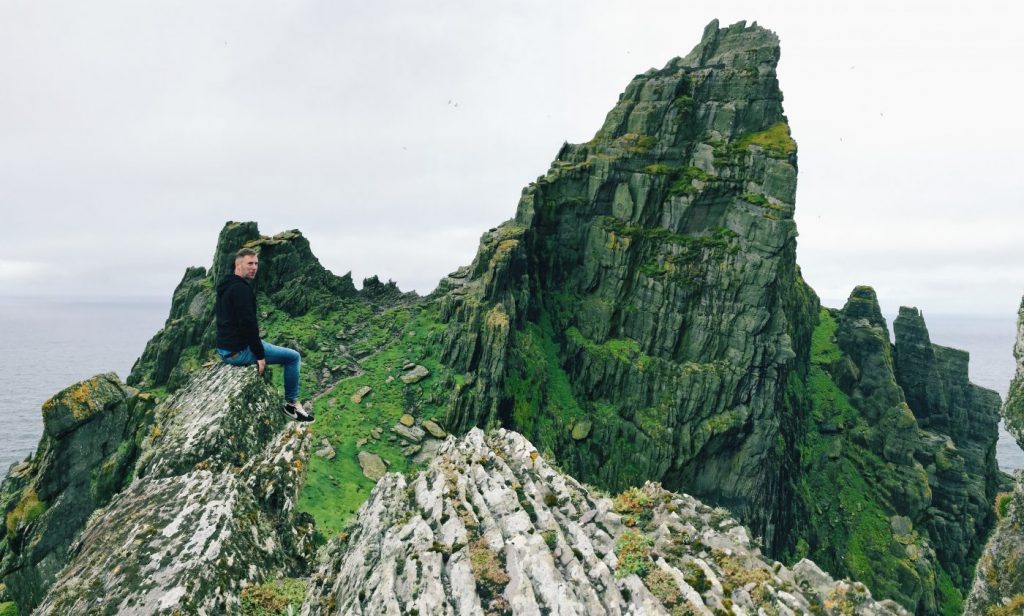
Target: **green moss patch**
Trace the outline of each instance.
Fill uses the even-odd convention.
[[[45,503],[39,500],[35,490],[32,486],[28,486],[22,493],[20,500],[13,510],[7,513],[6,518],[6,524],[8,539],[17,533],[18,529],[27,525],[36,519],[45,512],[47,507]]]
[[[738,137],[734,143],[734,147],[740,151],[752,145],[758,146],[765,149],[772,157],[785,158],[796,151],[796,144],[791,136],[788,124],[780,121],[764,131],[746,134]]]

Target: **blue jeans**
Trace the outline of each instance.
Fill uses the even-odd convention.
[[[294,402],[298,400],[299,390],[299,380],[301,357],[297,351],[291,349],[270,344],[262,340],[265,353],[266,364],[278,364],[284,366],[284,379],[285,401]],[[237,366],[246,366],[256,364],[256,359],[250,348],[247,347],[239,352],[220,349],[216,349],[224,363]]]

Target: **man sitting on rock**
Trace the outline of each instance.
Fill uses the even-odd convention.
[[[267,343],[260,338],[257,318],[256,297],[251,285],[258,269],[258,254],[253,250],[244,247],[236,253],[233,273],[225,275],[218,284],[215,308],[217,332],[216,340],[218,353],[225,363],[240,366],[257,365],[259,373],[263,374],[267,363],[284,365],[284,379],[285,401],[282,411],[290,418],[302,422],[311,422],[315,418],[298,403],[301,356],[297,351]]]

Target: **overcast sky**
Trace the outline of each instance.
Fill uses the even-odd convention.
[[[442,276],[472,259],[480,233],[513,215],[521,189],[546,170],[563,141],[589,141],[631,77],[691,51],[708,20],[756,22],[779,33],[783,54],[778,73],[793,134],[799,145],[798,258],[807,279],[827,305],[840,306],[854,284],[873,284],[888,312],[905,303],[932,313],[1015,313],[1024,287],[1024,113],[1020,112],[1023,51],[1020,2],[860,2],[856,3],[800,2],[523,1],[233,2],[60,2],[5,0],[0,7],[0,295],[168,298],[187,266],[210,264],[218,231],[226,220],[257,220],[264,235],[300,228],[326,268],[360,279],[373,274],[426,294]]]

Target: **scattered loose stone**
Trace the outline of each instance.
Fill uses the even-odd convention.
[[[412,370],[401,376],[402,381],[407,384],[412,384],[420,381],[430,375],[430,371],[426,368],[420,365],[416,365]]]
[[[404,439],[413,443],[418,443],[422,441],[425,436],[425,431],[421,428],[417,426],[408,426],[398,423],[393,426],[392,431],[400,436]]]
[[[389,384],[395,380],[393,376],[389,375],[384,382]]]
[[[431,420],[426,420],[422,422],[422,427],[435,438],[440,439],[444,439],[447,435],[446,431],[438,424]]]
[[[418,444],[414,444],[404,447],[402,451],[404,455],[408,456],[412,456],[418,453],[422,449],[422,445]]]
[[[356,446],[360,448],[366,445],[369,439],[365,438],[361,438],[357,440],[356,445]]]
[[[372,392],[372,388],[369,386],[363,386],[356,391],[351,397],[352,402],[356,404],[360,404],[364,398]]]
[[[367,478],[377,482],[387,471],[384,461],[379,455],[364,451],[360,451],[357,455],[358,460],[363,473]]]
[[[413,426],[415,423],[415,419],[409,414],[404,414],[399,421],[402,425],[407,426]]]
[[[407,362],[403,365],[402,369],[407,371],[410,370],[416,366],[416,364],[412,362]]]
[[[373,439],[378,440],[380,439],[383,432],[382,428],[378,427],[374,427],[371,431],[370,435]]]
[[[588,420],[583,420],[574,424],[571,434],[572,438],[576,440],[584,440],[589,434],[593,424]]]
[[[320,457],[324,458],[328,460],[333,460],[336,456],[336,451],[330,443],[328,439],[325,438],[320,441],[322,446],[315,451],[315,454]]]

